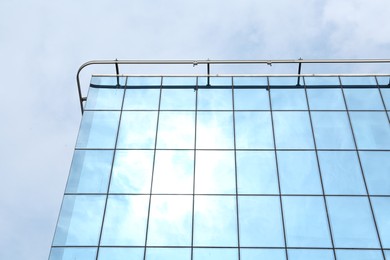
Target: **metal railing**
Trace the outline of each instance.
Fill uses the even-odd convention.
[[[81,65],[77,72],[77,83],[79,99],[82,114],[84,112],[84,108],[83,104],[86,100],[82,93],[80,81],[80,73],[85,68],[92,65],[115,65],[116,74],[110,76],[117,76],[118,84],[119,86],[119,76],[121,76],[119,70],[119,65],[191,65],[195,66],[200,65],[206,65],[206,73],[201,75],[190,75],[193,76],[206,76],[209,84],[209,78],[215,76],[244,76],[241,74],[228,74],[230,75],[222,74],[210,74],[212,64],[213,65],[237,65],[262,64],[271,66],[274,64],[298,64],[297,74],[245,74],[245,76],[292,76],[297,77],[297,85],[299,85],[300,77],[307,76],[384,76],[388,76],[388,74],[301,74],[302,64],[365,64],[386,63],[390,64],[390,59],[306,59],[308,60],[300,59],[292,59],[288,60],[97,60],[89,61]],[[174,76],[172,75],[160,74],[159,76]],[[145,74],[141,76],[149,76]],[[184,76],[182,75],[174,75],[177,76]]]

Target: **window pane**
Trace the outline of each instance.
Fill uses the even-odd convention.
[[[52,248],[50,253],[49,260],[95,260],[96,258],[96,253],[97,249],[95,248],[71,248],[67,247],[69,248]]]
[[[390,152],[365,152],[361,151],[359,152],[366,181],[367,183],[368,189],[371,195],[390,195],[390,159],[389,161],[390,156]]]
[[[325,193],[328,194],[351,194],[355,195],[360,194],[366,194],[366,192],[359,163],[356,152],[347,152],[339,151],[325,152],[318,152],[320,162],[320,166],[321,170]]]
[[[160,151],[162,150],[156,152],[155,165],[153,179],[153,193],[182,193],[193,194],[193,183],[194,161],[194,151]]]
[[[238,260],[238,249],[214,248],[211,249],[207,248],[195,248],[194,251],[194,260],[213,260],[217,259],[230,260]]]
[[[162,91],[161,104],[160,109],[163,110],[195,110],[196,92],[193,88],[185,89],[165,89],[165,87]]]
[[[163,77],[163,81],[162,82],[163,86],[177,86],[181,87],[186,86],[196,86],[196,77]]]
[[[195,182],[195,193],[200,194],[234,194],[236,189],[235,180],[234,152],[230,151],[196,151]]]
[[[191,246],[192,222],[192,204],[193,198],[192,196],[166,195],[153,195],[151,201],[150,217],[149,222],[147,245],[150,246]]]
[[[197,105],[198,110],[232,110],[232,90],[230,89],[217,89],[213,88],[215,89],[199,89],[198,92],[198,107]]]
[[[274,125],[275,129],[276,147],[280,149],[287,148],[294,149],[310,149],[314,148],[311,127],[308,112],[274,112],[273,115]]]
[[[281,190],[282,194],[322,194],[322,190],[320,181],[318,168],[316,156],[314,152],[305,151],[291,152],[286,152],[282,151],[277,153],[278,158],[279,170],[280,182]]]
[[[285,226],[286,230],[287,244],[288,247],[331,247],[330,233],[328,227],[328,223],[323,198],[319,197],[304,196],[296,197],[282,196]]]
[[[102,234],[101,243],[102,245],[111,246],[143,246],[145,243],[146,223],[149,203],[149,196],[145,195],[111,195],[108,199],[103,230]]]
[[[355,250],[336,250],[337,259],[340,260],[351,260],[349,259],[358,260],[368,260],[366,259],[375,260],[383,260],[382,252],[379,250],[359,250],[353,249]]]
[[[359,77],[353,76],[355,77],[340,77],[341,81],[343,85],[357,86],[366,85],[376,85],[376,82],[374,77]]]
[[[305,85],[310,86],[321,86],[340,85],[339,78],[337,77],[304,77],[305,81]]]
[[[235,112],[236,136],[236,145],[237,149],[273,149],[274,147],[272,130],[271,117],[269,112]]]
[[[347,114],[346,112],[311,112],[312,118],[314,131],[317,147],[319,149],[351,149],[355,148],[353,140],[350,126]]]
[[[117,109],[117,110],[121,109],[124,91],[124,89],[114,88],[98,88],[90,86],[88,93],[87,101],[85,107],[86,110],[91,109]]]
[[[147,248],[146,251],[146,260],[170,260],[175,259],[186,260],[190,260],[191,258],[191,249],[187,248]]]
[[[356,248],[378,248],[379,245],[368,200],[367,198],[357,197],[327,197],[327,202],[332,228],[335,247]]]
[[[234,147],[233,130],[233,116],[232,112],[197,112],[197,125],[196,129],[197,133],[197,149],[231,149]]]
[[[112,248],[108,248],[100,247],[98,260],[129,260],[127,259],[136,260],[143,260],[144,254],[144,248],[122,248],[118,247]]]
[[[157,117],[157,112],[123,112],[122,115],[118,140],[117,148],[154,148],[155,142],[156,129]]]
[[[272,109],[275,110],[307,110],[307,103],[306,99],[305,90],[301,88],[291,89],[277,89],[273,88],[270,93],[271,95]]]
[[[237,247],[237,227],[236,204],[236,200],[235,196],[207,196],[197,195],[195,198],[194,227],[194,246],[230,246]]]
[[[61,210],[53,243],[54,246],[66,246],[77,245],[90,246],[97,245],[98,243],[104,208],[105,200],[105,196],[95,195],[65,195],[64,198]]]
[[[269,84],[272,86],[295,86],[297,85],[298,77],[269,77]]]
[[[153,151],[148,151],[136,150],[134,151],[116,151],[115,159],[114,163],[110,188],[111,193],[150,193],[151,178],[153,162]]]
[[[119,120],[119,112],[111,112],[103,111],[99,112],[85,111],[82,120],[78,138],[77,141],[76,148],[114,148]]]
[[[127,86],[160,86],[161,84],[161,77],[128,77],[127,80]]]
[[[346,110],[343,97],[341,90],[342,89],[335,88],[333,89],[307,89],[307,93],[311,110]]]
[[[344,89],[344,93],[346,98],[347,105],[349,110],[384,110],[383,103],[380,96],[379,91],[377,88],[367,89],[369,88],[360,89],[356,88],[352,88],[354,89]]]
[[[284,247],[284,239],[281,214],[280,203],[279,197],[264,196],[240,196],[239,199],[240,246],[249,247]]]
[[[108,183],[111,170],[112,161],[113,157],[113,151],[84,150],[76,150],[74,153],[72,164],[68,180],[66,189],[66,193],[106,193],[108,188]]]
[[[380,90],[387,110],[390,110],[390,88],[381,88]]]
[[[158,108],[159,103],[160,89],[135,89],[128,88],[126,91],[123,107],[124,110],[157,110]]]
[[[265,77],[233,77],[233,80],[234,86],[266,86],[268,85],[267,78]]]
[[[103,86],[117,86],[118,82],[118,78],[119,80],[119,84],[120,86],[124,86],[126,82],[126,77],[119,77],[97,76],[92,76],[91,81],[91,85],[93,85],[98,86],[96,85]]]
[[[274,152],[260,152],[240,151],[236,151],[237,169],[238,193],[253,194],[278,194],[278,182],[276,168],[275,156]]]
[[[358,148],[361,149],[390,149],[390,131],[389,122],[387,118],[385,113],[379,112],[351,112],[350,114]]]
[[[382,246],[386,248],[390,248],[390,217],[389,219],[390,213],[390,197],[372,197],[371,200],[373,205],[375,216],[376,221],[381,239],[382,245]]]
[[[193,149],[195,141],[194,137],[195,135],[195,112],[160,112],[159,121],[158,133],[157,140],[157,148],[159,149],[163,148],[176,149]]]
[[[310,249],[303,249],[305,250],[299,249],[290,249],[289,248],[288,253],[289,260],[312,260],[316,259],[325,260],[331,260],[335,259],[334,254],[332,250],[328,250]]]
[[[285,250],[277,249],[240,249],[240,259],[243,260],[255,260],[264,259],[281,260],[285,260],[286,258]]]
[[[270,109],[268,91],[264,88],[262,89],[234,89],[234,104],[235,110],[268,110]]]

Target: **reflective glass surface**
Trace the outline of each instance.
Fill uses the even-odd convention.
[[[379,92],[378,88],[372,88],[370,89],[344,89],[344,94],[346,98],[347,105],[349,110],[382,110],[384,109],[382,101]]]
[[[306,99],[305,90],[301,88],[300,89],[296,88],[298,89],[271,89],[271,95],[272,109],[277,110],[307,110],[307,103]]]
[[[133,248],[113,247],[101,247],[99,250],[99,255],[98,260],[127,260],[125,259],[143,260],[144,254],[144,249],[142,248]]]
[[[58,247],[60,248],[52,248],[50,253],[49,260],[95,260],[96,258],[96,254],[97,248],[73,248],[69,247],[65,248]]]
[[[354,259],[359,260],[368,260],[366,259],[375,260],[382,260],[384,259],[381,251],[379,250],[336,250],[336,253],[337,259],[344,260]]]
[[[376,220],[378,227],[379,233],[381,238],[382,246],[386,248],[390,248],[390,220],[389,215],[390,217],[390,197],[373,197],[375,198],[371,198],[374,210]]]
[[[214,249],[202,248],[197,248],[195,249],[194,250],[194,255],[193,259],[196,260],[212,260],[216,259],[233,260],[238,260],[238,250],[236,249],[229,249],[223,248],[225,249],[219,248]]]
[[[359,152],[369,192],[373,195],[390,195],[390,156],[389,152],[380,152],[372,151],[368,152],[364,151]]]
[[[288,255],[289,259],[296,260],[310,260],[314,259],[329,260],[333,260],[334,258],[334,254],[332,250],[327,250],[311,249],[307,250],[303,249],[289,249],[288,251]]]
[[[270,109],[268,91],[264,88],[260,89],[234,89],[234,109],[237,110],[268,110]]]
[[[241,249],[240,252],[240,259],[243,260],[250,260],[267,259],[280,260],[284,260],[286,259],[286,255],[285,250],[277,249]]]
[[[319,89],[321,88],[312,89],[308,88],[310,89],[307,89],[307,94],[310,107],[311,110],[346,110],[345,106],[343,96],[341,89],[333,88],[325,88]]]
[[[88,95],[88,98],[85,107],[86,110],[92,109],[107,110],[120,110],[122,105],[124,90],[123,88],[102,88],[90,87]]]

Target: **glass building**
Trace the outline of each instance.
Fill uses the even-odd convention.
[[[90,85],[68,180],[49,259],[118,260],[130,259],[139,260],[187,260],[328,259],[390,259],[390,89],[388,76],[284,76],[210,76],[93,76]]]

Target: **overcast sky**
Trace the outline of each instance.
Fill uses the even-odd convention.
[[[75,77],[78,67],[86,61],[96,59],[278,59],[346,58],[390,58],[390,23],[388,17],[390,0],[281,0],[277,1],[265,0],[220,1],[206,0],[189,1],[177,0],[125,0],[110,1],[74,0],[62,1],[24,0],[20,1],[0,0],[0,49],[1,83],[0,108],[1,114],[0,137],[0,259],[47,259],[66,182],[81,117],[78,101]]]

